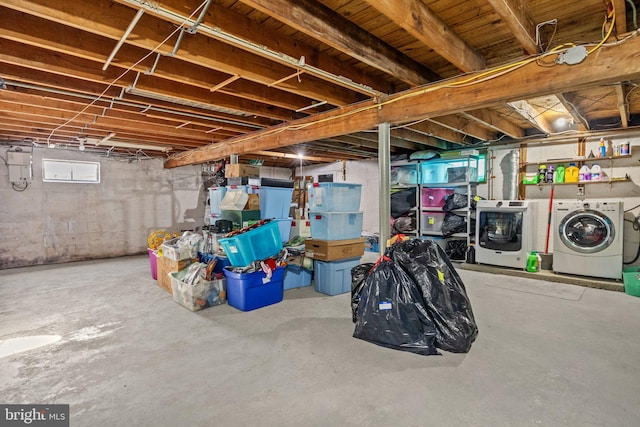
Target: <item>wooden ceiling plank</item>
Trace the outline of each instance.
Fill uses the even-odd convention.
[[[339,14],[325,7],[321,3],[309,0],[242,0],[243,3],[255,8],[268,15],[342,52],[414,86],[424,84],[439,79],[432,71],[403,55],[385,43],[366,32]]]
[[[335,76],[343,76],[355,83],[370,87],[383,93],[391,93],[395,91],[393,86],[383,80],[369,75],[363,71],[353,67],[345,68],[340,60],[332,56],[322,54],[312,47],[298,40],[283,36],[279,33],[271,30],[258,22],[218,4],[211,4],[204,19],[203,24],[231,35],[240,40],[244,40],[259,46],[265,46],[275,52],[280,52],[292,58],[305,58],[305,63]],[[161,4],[155,4],[172,12],[175,18],[170,21],[175,24],[179,24],[179,17],[185,13],[184,0],[162,0]],[[323,72],[314,73],[313,69],[305,68],[307,73],[316,77],[338,85],[344,84],[341,79],[330,78]],[[229,39],[220,37],[216,31],[203,31],[202,24],[199,30],[209,37],[225,41]],[[166,14],[160,14],[157,7],[148,7],[147,13],[164,19],[168,19]],[[139,4],[140,0],[115,0],[116,2],[133,7]],[[238,43],[236,47],[246,49],[246,43]],[[349,84],[345,88],[353,88]],[[253,48],[251,52],[257,52]],[[268,58],[274,58],[270,54]]]
[[[428,120],[441,126],[446,127],[453,131],[468,135],[483,141],[487,141],[495,139],[495,131],[488,128],[478,123],[477,121],[461,115],[449,115],[428,119]]]
[[[399,4],[397,0],[364,0],[370,5],[389,18],[420,41],[428,46],[464,72],[481,70],[485,68],[484,58],[472,48],[453,31],[420,0],[406,0]]]
[[[380,100],[384,105],[371,101],[344,107],[337,110],[294,121],[290,123],[225,141],[215,146],[191,151],[178,158],[171,158],[165,164],[165,168],[219,159],[231,154],[237,154],[259,149],[269,149],[373,128],[379,123],[406,123],[416,120],[484,108],[498,103],[521,100],[554,93],[571,86],[576,90],[596,85],[609,84],[621,79],[640,79],[640,38],[636,37],[618,45],[602,47],[579,64],[568,66],[540,67],[534,62],[514,68],[511,72],[472,85],[466,84],[473,75],[468,75],[448,80],[446,86],[436,83],[432,85],[399,93]]]
[[[507,26],[528,54],[533,55],[539,53],[540,48],[537,45],[535,37],[536,33],[536,29],[533,20],[529,15],[525,0],[487,0],[494,9],[501,17]]]
[[[524,130],[516,125],[504,119],[492,111],[487,109],[481,109],[477,110],[466,111],[458,113],[462,116],[466,117],[483,125],[490,129],[500,132],[512,138],[522,138],[525,134]]]
[[[182,60],[233,75],[237,74],[246,79],[266,85],[287,74],[291,68],[243,51],[226,44],[198,34],[183,37],[179,51],[173,55],[173,46],[160,43],[176,28],[171,24],[149,16],[141,18],[141,23],[134,29],[126,43],[151,52],[156,51],[164,55],[171,55]],[[57,0],[37,0],[37,3],[26,0],[8,0],[2,2],[4,6],[102,36],[118,41],[131,18],[130,8],[120,5],[112,5],[107,10],[98,2],[61,2]],[[332,105],[343,105],[361,100],[363,96],[310,76],[299,82],[286,82],[279,86],[280,89],[313,99],[327,99]]]

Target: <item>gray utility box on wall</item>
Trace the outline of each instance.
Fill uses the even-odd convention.
[[[8,157],[9,181],[13,183],[19,183],[25,181],[30,181],[32,177],[31,170],[31,158],[30,160],[31,153],[18,151],[7,151]]]

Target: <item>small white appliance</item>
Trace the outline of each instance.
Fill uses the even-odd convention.
[[[477,263],[525,269],[526,268],[527,256],[534,249],[535,211],[535,201],[525,200],[479,200],[476,207],[476,234],[475,257]]]
[[[554,228],[553,268],[554,272],[615,279],[621,279],[623,266],[623,227],[624,215],[623,202],[613,201],[573,201],[569,202],[559,201],[554,203]]]

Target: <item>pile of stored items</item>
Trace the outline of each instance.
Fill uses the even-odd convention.
[[[464,284],[442,248],[431,240],[412,239],[395,243],[376,264],[368,263],[359,265],[352,270],[352,312],[355,325],[354,337],[382,346],[423,355],[438,354],[437,348],[450,352],[467,353],[478,334],[478,330]]]
[[[224,187],[209,187],[210,221],[201,233],[186,233],[181,237],[166,241],[155,251],[150,250],[159,286],[172,293],[175,301],[192,310],[227,302],[232,306],[244,311],[252,310],[282,301],[284,290],[309,286],[315,273],[316,291],[332,295],[350,292],[351,282],[350,269],[359,263],[365,244],[362,234],[363,213],[359,211],[362,185],[345,183],[316,183],[307,190],[302,183],[291,181],[258,177],[259,166],[234,164],[226,166]]]

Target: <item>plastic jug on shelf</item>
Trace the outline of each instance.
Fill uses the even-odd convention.
[[[564,182],[570,183],[573,182],[578,182],[579,180],[579,168],[572,162],[565,170],[565,177]]]
[[[602,179],[602,173],[601,168],[598,164],[594,164],[591,168],[591,180],[594,181],[598,181]]]
[[[580,168],[579,172],[579,176],[578,181],[590,181],[591,179],[591,172],[589,166],[585,164]]]
[[[557,183],[564,183],[565,181],[565,168],[563,164],[559,164],[556,169],[554,175],[554,182]]]

